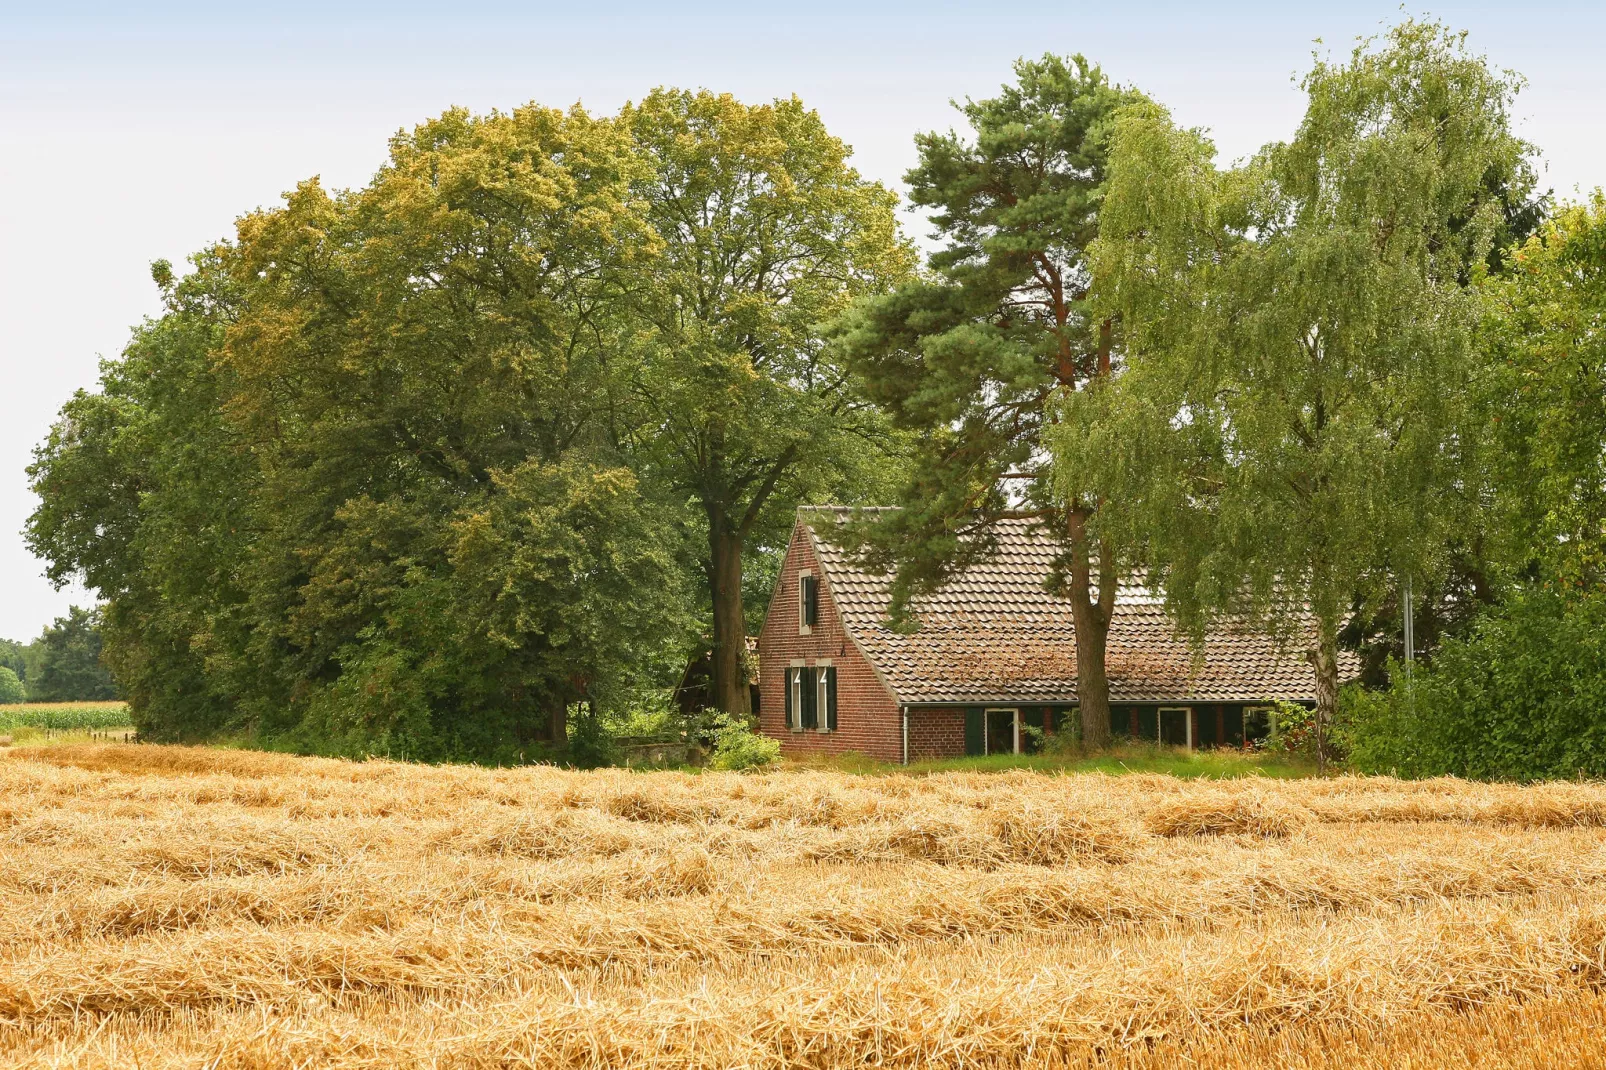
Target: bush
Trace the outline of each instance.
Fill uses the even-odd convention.
[[[581,704],[570,707],[570,716],[568,738],[568,755],[569,763],[580,769],[591,769],[618,764],[620,756],[617,744],[601,718],[590,704]]]
[[[1465,639],[1446,641],[1429,667],[1419,666],[1411,683],[1405,681],[1398,665],[1390,664],[1392,685],[1386,692],[1348,692],[1344,699],[1353,727],[1353,762],[1359,770],[1417,777],[1449,774],[1471,778],[1526,781],[1549,778],[1606,775],[1606,596],[1563,597],[1549,590],[1524,590],[1480,616]]]
[[[1286,700],[1278,700],[1272,704],[1273,732],[1264,742],[1264,749],[1270,753],[1316,760],[1316,725],[1314,709]],[[1345,710],[1341,706],[1335,723],[1327,725],[1326,744],[1328,759],[1342,762],[1348,755],[1350,744],[1348,721]]]
[[[24,702],[26,698],[24,686],[17,674],[10,667],[0,666],[0,704],[16,704]]]
[[[755,733],[747,719],[721,714],[714,716],[716,726],[714,751],[710,763],[711,767],[718,770],[735,771],[761,768],[770,765],[779,758],[781,746],[780,741]]]

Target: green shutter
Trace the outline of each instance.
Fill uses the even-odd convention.
[[[801,725],[804,730],[817,730],[818,724],[816,670],[809,668],[802,668],[798,670],[801,681],[802,700]]]
[[[978,756],[983,754],[985,749],[984,730],[984,714],[982,708],[966,708],[964,712],[965,720],[965,755],[970,756]]]
[[[783,679],[785,726],[786,730],[791,730],[794,725],[793,717],[794,713],[792,692],[795,669],[788,667],[785,671]]]
[[[827,726],[829,730],[835,732],[838,728],[837,701],[837,671],[835,667],[829,667],[824,670],[826,674],[827,708]]]

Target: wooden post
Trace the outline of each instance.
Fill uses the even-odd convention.
[[[1187,707],[1185,714],[1186,745],[1189,751],[1194,750],[1196,734],[1195,731],[1195,707]]]

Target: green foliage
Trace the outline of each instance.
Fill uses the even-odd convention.
[[[477,119],[455,111],[393,140],[391,159],[367,187],[335,197],[306,182],[280,208],[244,217],[236,240],[196,257],[194,273],[177,282],[159,270],[168,308],[103,369],[103,391],[74,397],[30,470],[41,499],[29,536],[59,582],[80,575],[107,598],[108,658],[126,684],[142,733],[163,740],[242,730],[296,749],[343,754],[517,762],[548,742],[570,702],[604,702],[639,679],[670,674],[691,640],[681,545],[669,504],[644,488],[612,437],[612,352],[593,321],[605,288],[653,253],[655,240],[633,205],[629,187],[642,168],[620,123],[535,108]]]
[[[26,699],[26,693],[22,680],[10,666],[0,665],[0,705],[23,703]]]
[[[45,630],[33,646],[27,686],[29,700],[34,702],[107,701],[119,698],[117,686],[101,661],[102,641],[98,614],[73,606],[66,617],[59,618]]]
[[[98,731],[116,728],[126,728],[131,723],[128,707],[123,703],[103,702],[81,705],[71,703],[42,705],[29,703],[8,706],[0,712],[0,731],[27,728],[56,731]]]
[[[844,388],[845,372],[824,355],[816,324],[908,273],[910,252],[895,230],[892,195],[846,166],[847,150],[795,99],[752,108],[715,95],[658,91],[614,118],[535,107],[478,117],[456,109],[393,139],[389,159],[367,186],[338,194],[304,181],[281,206],[242,217],[235,239],[202,252],[182,279],[163,261],[151,267],[167,308],[102,369],[101,391],[71,398],[29,472],[41,500],[28,536],[59,584],[80,576],[105,599],[108,656],[147,738],[182,739],[233,733],[316,753],[513,762],[565,746],[565,710],[579,704],[600,718],[674,679],[698,640],[697,589],[722,588],[731,647],[745,635],[739,553],[748,546],[773,559],[799,499],[854,495],[858,482],[892,469],[878,417]]]
[[[619,764],[620,755],[612,735],[595,709],[588,706],[576,706],[570,713],[568,738],[567,759],[575,768],[590,769]]]
[[[1269,753],[1298,757],[1314,761],[1317,755],[1316,711],[1310,707],[1285,700],[1278,700],[1270,704],[1271,733],[1263,742],[1263,749]],[[1348,708],[1347,696],[1341,696],[1339,716],[1327,728],[1326,744],[1328,756],[1342,763],[1350,749],[1350,733],[1345,712]]]
[[[757,733],[747,718],[720,713],[714,720],[715,744],[709,765],[713,769],[729,771],[760,769],[773,763],[779,759],[781,748],[780,741]]]
[[[1150,578],[1195,636],[1221,611],[1247,612],[1283,636],[1306,635],[1315,661],[1319,714],[1331,720],[1337,687],[1337,631],[1357,592],[1372,600],[1401,573],[1434,577],[1454,533],[1477,530],[1476,425],[1466,407],[1476,360],[1477,296],[1469,287],[1507,226],[1506,206],[1524,199],[1533,182],[1525,145],[1510,132],[1509,108],[1516,86],[1441,27],[1407,21],[1378,46],[1360,45],[1344,65],[1319,62],[1305,80],[1307,112],[1296,136],[1227,171],[1216,170],[1212,145],[1150,104],[1127,110],[1114,133],[1108,188],[1094,255],[1097,303],[1123,324],[1124,371],[1106,385],[1066,397],[1052,445],[1065,494],[1105,498],[1098,522],[1120,543],[1144,548]]]
[[[821,339],[819,326],[860,296],[885,290],[908,276],[914,255],[896,231],[893,194],[848,166],[848,149],[796,98],[751,107],[716,93],[657,90],[620,116],[644,164],[631,188],[658,243],[642,269],[620,276],[613,322],[629,351],[624,438],[635,457],[696,511],[686,522],[705,540],[698,553],[708,584],[715,702],[731,712],[748,712],[748,691],[741,664],[748,622],[744,608],[744,554],[768,550],[762,573],[771,569],[802,501],[857,501],[898,462],[897,443],[878,414],[848,389],[848,372]],[[766,590],[748,593],[750,605],[764,605]]]
[[[1409,682],[1395,665],[1392,686],[1383,692],[1357,692],[1347,697],[1354,735],[1353,763],[1362,771],[1415,776],[1453,775],[1482,779],[1534,780],[1546,778],[1606,775],[1606,599],[1597,592],[1585,597],[1568,597],[1547,589],[1524,589],[1482,615],[1467,638],[1447,641],[1429,666],[1419,666]]]
[[[22,680],[26,680],[27,670],[27,647],[15,641],[0,639],[0,665],[9,669]]]
[[[882,515],[860,536],[872,560],[894,573],[894,612],[900,614],[911,594],[930,591],[992,549],[990,526],[999,516],[1025,507],[1046,514],[1049,532],[1063,537],[1066,525],[1056,512],[1061,500],[1039,459],[1047,399],[1058,389],[1074,389],[1100,374],[1109,349],[1103,322],[1087,305],[1088,247],[1097,233],[1109,135],[1119,108],[1142,97],[1110,84],[1101,70],[1081,57],[1048,57],[1016,63],[1016,80],[994,97],[961,105],[971,134],[925,133],[915,138],[920,161],[906,176],[914,205],[933,210],[932,221],[945,244],[930,260],[930,275],[884,296],[862,301],[834,327],[838,345],[874,400],[899,426],[917,434],[916,460],[897,496],[902,509]]]
[[[1491,357],[1475,387],[1480,417],[1491,432],[1485,456],[1496,514],[1492,528],[1506,557],[1518,568],[1534,570],[1553,583],[1575,591],[1598,590],[1606,580],[1606,341],[1599,327],[1606,312],[1606,198],[1597,192],[1588,205],[1565,206],[1508,256],[1506,272],[1485,284],[1482,334]]]

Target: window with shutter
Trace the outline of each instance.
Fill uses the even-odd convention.
[[[800,628],[811,629],[818,621],[818,578],[810,574],[800,575],[799,586]]]

